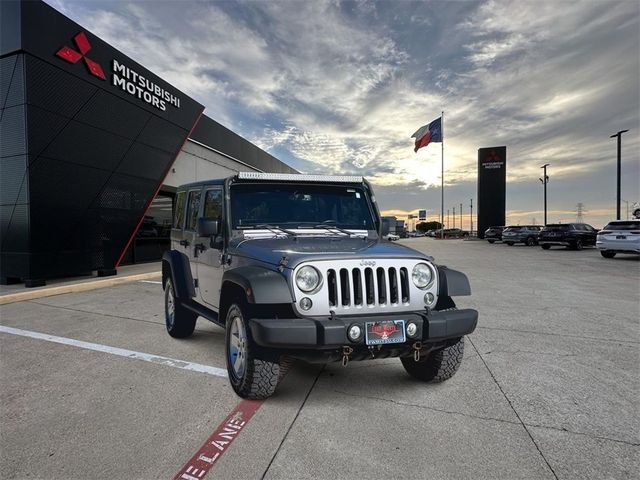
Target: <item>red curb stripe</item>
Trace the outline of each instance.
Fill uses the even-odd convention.
[[[196,453],[180,470],[175,476],[173,480],[201,480],[216,463],[219,459],[228,449],[250,420],[262,405],[264,400],[253,401],[251,400],[242,400],[231,412],[228,416],[216,429]]]

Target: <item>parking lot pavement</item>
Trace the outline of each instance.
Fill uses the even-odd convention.
[[[480,310],[479,328],[466,340],[463,366],[452,380],[434,386],[409,379],[397,359],[350,363],[348,367],[295,364],[275,395],[264,404],[205,478],[635,478],[640,467],[639,373],[640,261],[631,257],[603,260],[595,249],[578,252],[465,241],[417,238],[400,242],[435,256],[437,262],[466,272],[471,281],[474,296],[459,299],[459,305]],[[223,330],[201,319],[193,338],[175,341],[164,332],[161,289],[157,283],[136,283],[0,306],[0,326],[91,343],[62,344],[0,331],[0,422],[0,478],[172,478],[239,402],[223,377],[182,368],[188,364],[224,368]],[[111,354],[103,346],[126,349],[124,356]]]

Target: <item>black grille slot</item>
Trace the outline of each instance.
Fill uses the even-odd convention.
[[[340,290],[341,302],[344,307],[350,305],[350,300],[351,300],[350,296],[349,275],[349,270],[342,268],[344,269],[340,269]]]
[[[401,298],[403,303],[408,303],[410,299],[409,294],[409,285],[408,272],[407,268],[403,267],[400,270],[400,278]]]
[[[355,268],[352,272],[354,291],[354,305],[362,305],[363,303],[362,273],[359,268]]]
[[[337,304],[337,295],[338,295],[336,279],[336,271],[332,269],[327,271],[327,277],[329,300],[329,305],[335,307]]]
[[[397,278],[396,269],[392,267],[389,271],[390,303],[398,303],[398,283]]]
[[[366,301],[367,305],[371,305],[375,303],[374,281],[374,277],[372,268],[366,268],[364,273],[365,281],[365,285]]]
[[[386,273],[383,268],[379,267],[376,271],[377,280],[378,288],[378,304],[384,304],[387,302],[386,283]]]

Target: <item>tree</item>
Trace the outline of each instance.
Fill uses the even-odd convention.
[[[423,232],[423,233],[430,230],[433,230],[442,228],[442,226],[440,222],[435,221],[431,221],[429,222],[424,222],[418,223],[415,227],[417,231]]]

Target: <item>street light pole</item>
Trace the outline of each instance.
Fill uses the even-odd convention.
[[[453,210],[453,228],[456,228],[456,208],[454,205]]]
[[[549,180],[549,178],[547,174],[547,167],[551,164],[546,164],[540,167],[544,170],[543,177],[543,178],[538,179],[543,183],[544,189],[544,224],[546,227],[547,223],[547,184]]]
[[[470,199],[470,233],[474,232],[473,231],[473,199]]]
[[[618,220],[620,220],[621,198],[621,138],[622,134],[630,130],[623,130],[618,132],[615,134],[610,136],[611,139],[617,137],[617,181],[616,218]]]

